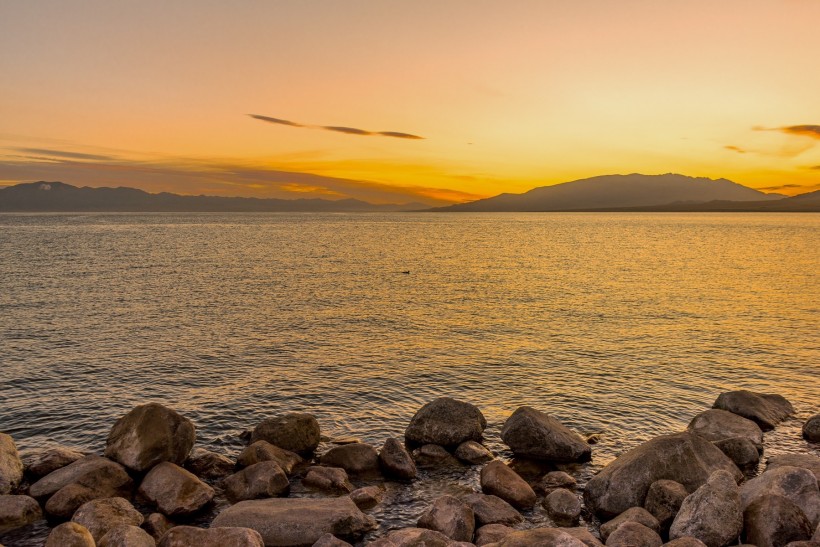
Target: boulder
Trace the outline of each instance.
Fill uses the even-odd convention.
[[[313,415],[305,413],[290,413],[284,415],[264,420],[254,428],[251,437],[252,443],[262,440],[280,448],[303,455],[313,454],[319,443],[321,438],[319,423]]]
[[[12,437],[4,433],[0,433],[0,495],[11,494],[21,483],[23,476],[23,465]]]
[[[562,471],[550,471],[533,484],[533,490],[540,494],[546,495],[555,490],[561,488],[573,491],[577,484],[575,479],[570,475]]]
[[[447,467],[461,466],[461,463],[454,457],[442,446],[434,444],[425,444],[413,451],[412,456],[415,461],[417,466],[422,468]]]
[[[473,440],[469,440],[459,444],[454,453],[455,457],[464,462],[474,465],[488,462],[494,459],[494,456],[491,451],[481,444]]]
[[[388,533],[387,539],[391,544],[397,547],[452,547],[453,541],[442,533],[432,530],[421,528],[405,528]]]
[[[100,540],[97,544],[97,547],[155,547],[157,542],[145,531],[137,526],[129,525],[118,525],[107,532]]]
[[[24,495],[0,495],[0,534],[19,528],[26,526],[43,518],[43,514],[39,505],[35,499]]]
[[[745,469],[756,468],[759,462],[759,452],[752,442],[748,438],[742,437],[735,437],[714,442],[715,445],[741,469]]]
[[[257,531],[248,528],[236,527],[213,527],[206,529],[190,526],[176,526],[169,530],[158,543],[158,547],[264,547],[263,539]]]
[[[624,523],[611,533],[606,542],[606,547],[660,547],[663,542],[661,538],[657,532],[635,521],[629,521]]]
[[[475,517],[476,525],[482,527],[493,524],[497,524],[511,526],[519,523],[523,521],[523,517],[517,510],[504,500],[494,495],[489,495],[478,493],[473,493],[466,496],[463,500],[470,508],[473,512]]]
[[[184,463],[184,467],[198,477],[208,479],[218,479],[231,474],[234,470],[234,462],[225,456],[205,449],[200,447],[195,447],[191,452]]]
[[[726,471],[717,471],[711,475],[708,481],[685,499],[671,526],[669,534],[670,540],[685,537],[694,537],[709,547],[722,547],[737,542],[743,528],[743,512],[741,506],[740,491],[732,475]]]
[[[293,545],[311,545],[325,534],[330,533],[337,537],[348,538],[358,537],[376,527],[375,520],[361,512],[349,497],[337,498],[278,498],[244,501],[223,510],[212,522],[211,527],[225,526],[250,528],[259,532],[266,546]]]
[[[354,487],[350,482],[345,469],[319,466],[313,466],[308,469],[306,474],[302,481],[305,486],[330,492],[340,492],[349,493],[353,491]]]
[[[744,477],[733,462],[711,443],[700,436],[685,432],[657,437],[640,445],[617,458],[591,479],[585,487],[584,498],[587,507],[603,518],[615,516],[632,507],[642,506],[650,485],[657,480],[672,480],[680,483],[689,491],[694,491],[704,483],[715,470],[728,470],[738,482]]]
[[[492,547],[586,547],[582,541],[563,531],[556,528],[534,528],[529,530],[515,531],[505,536],[497,543]]]
[[[282,449],[263,440],[255,442],[243,450],[240,454],[237,460],[237,465],[241,467],[245,467],[265,461],[275,461],[289,477],[294,472],[295,468],[305,461],[297,454],[288,450]]]
[[[118,493],[101,492],[77,483],[72,483],[62,488],[49,498],[44,507],[45,511],[51,520],[68,520],[80,506],[94,499],[113,497]],[[126,492],[120,493],[120,497],[125,497],[130,498],[130,489]]]
[[[508,535],[516,531],[515,529],[502,524],[487,524],[477,529],[475,533],[475,545],[481,547],[488,544],[495,543],[499,541]]]
[[[699,540],[695,538],[689,537],[683,537],[668,542],[664,544],[664,547],[706,547],[704,543]]]
[[[783,454],[768,457],[766,472],[777,468],[786,466],[795,467],[806,469],[812,472],[820,484],[820,456],[809,454]]]
[[[22,462],[28,475],[34,479],[39,479],[84,457],[85,454],[75,449],[61,446],[56,446],[52,447],[28,451],[21,455]]]
[[[396,544],[395,544],[385,537],[379,538],[374,540],[367,543],[367,547],[396,547]]]
[[[688,430],[712,442],[722,441],[726,439],[742,437],[747,439],[754,445],[758,452],[763,452],[763,433],[759,426],[753,421],[726,410],[716,409],[710,409],[695,416],[688,425]]]
[[[109,433],[106,444],[105,455],[132,470],[139,472],[147,471],[159,463],[166,462],[182,465],[188,456],[195,442],[195,428],[192,422],[171,409],[155,402],[136,407],[118,420]]]
[[[644,508],[658,520],[661,530],[668,530],[671,525],[674,518],[677,514],[684,500],[689,494],[684,486],[677,482],[669,480],[660,480],[652,483],[649,488],[644,504]]]
[[[604,542],[608,542],[609,536],[622,525],[627,522],[633,522],[638,523],[648,528],[654,532],[660,533],[660,524],[654,516],[644,509],[640,507],[633,507],[622,513],[613,519],[601,525],[600,530],[601,537]]]
[[[352,547],[349,543],[342,540],[328,533],[324,535],[315,542],[312,547]]]
[[[95,547],[96,544],[89,530],[85,527],[79,524],[72,522],[66,522],[54,527],[46,540],[45,547]]]
[[[796,504],[805,514],[813,528],[817,526],[820,521],[820,491],[815,476],[809,471],[802,468],[783,466],[772,470],[768,470],[759,476],[744,483],[741,488],[741,502],[744,511],[758,499],[766,495],[771,494],[782,496]]]
[[[501,434],[502,439],[512,450],[516,456],[559,462],[583,462],[591,460],[591,448],[581,436],[567,428],[556,419],[547,414],[530,407],[525,406],[519,408],[510,416],[502,427]]]
[[[387,476],[402,480],[411,480],[415,478],[417,473],[416,465],[408,452],[399,439],[393,438],[388,438],[385,442],[379,454],[379,462],[383,473]]]
[[[454,448],[463,442],[469,440],[480,441],[487,424],[486,420],[480,410],[474,405],[447,397],[442,397],[434,400],[424,405],[413,417],[405,432],[405,437],[408,442],[420,445],[427,444],[434,444]]]
[[[133,505],[124,498],[114,497],[93,500],[82,505],[74,514],[71,521],[86,527],[97,543],[110,529],[120,525],[128,525],[139,526],[144,520],[143,515],[133,507]]]
[[[778,495],[768,494],[757,498],[744,510],[744,540],[759,547],[781,547],[792,541],[804,541],[811,538],[812,528],[805,514],[798,506],[788,499]]]
[[[372,508],[381,503],[384,497],[384,489],[379,486],[368,486],[366,487],[358,488],[350,493],[349,496],[360,509],[365,510]]]
[[[142,526],[157,542],[172,528],[176,525],[164,515],[160,513],[150,513],[145,519]]]
[[[804,424],[802,428],[802,433],[804,438],[811,442],[820,442],[820,414],[816,414],[809,418]]]
[[[160,512],[168,516],[189,515],[199,511],[211,502],[215,494],[213,488],[199,480],[195,475],[170,462],[163,462],[154,467],[144,478],[138,491],[144,498],[156,505]]]
[[[480,483],[484,494],[495,495],[518,509],[527,509],[533,507],[537,496],[527,482],[500,460],[494,460],[486,465],[480,472]]]
[[[464,541],[468,542],[472,540],[475,527],[475,520],[473,511],[463,502],[449,495],[445,495],[436,499],[431,507],[426,510],[418,520],[418,527],[438,531],[455,541]]]
[[[603,547],[603,543],[586,528],[578,526],[580,527],[563,527],[557,528],[560,530],[583,542],[588,547]]]
[[[577,496],[572,492],[562,488],[554,490],[544,498],[543,504],[551,520],[558,526],[571,526],[578,522],[581,512],[581,503]]]
[[[289,491],[289,481],[287,476],[275,461],[264,461],[247,467],[232,475],[225,478],[222,483],[226,496],[231,503],[246,500],[279,496]]]
[[[66,486],[73,484],[78,484],[95,490],[130,491],[133,486],[133,481],[122,466],[106,458],[92,455],[84,457],[43,477],[29,488],[29,494],[39,500],[47,499]],[[113,493],[107,497],[113,497]]]
[[[794,410],[791,404],[781,395],[757,393],[745,390],[739,390],[720,394],[714,404],[713,408],[725,410],[754,421],[765,431],[772,430],[779,422],[794,414]]]
[[[378,454],[375,448],[368,444],[362,443],[353,443],[334,447],[326,453],[320,457],[320,463],[327,466],[344,468],[349,474],[357,474],[378,471],[379,467],[379,461]]]

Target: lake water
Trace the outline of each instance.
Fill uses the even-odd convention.
[[[583,434],[602,433],[591,464],[571,467],[581,484],[596,470],[625,450],[656,435],[680,430],[723,391],[742,388],[779,393],[793,401],[799,416],[767,435],[767,453],[820,451],[799,438],[800,421],[820,409],[820,214],[528,214],[261,214],[0,215],[0,429],[14,436],[21,450],[61,443],[100,453],[113,421],[136,404],[158,400],[176,409],[197,423],[199,444],[235,456],[241,447],[239,434],[266,417],[290,411],[314,412],[328,437],[351,436],[379,445],[389,436],[401,436],[414,411],[433,398],[447,394],[477,404],[488,418],[487,444],[506,458],[498,433],[505,418],[525,403],[548,412]],[[390,488],[387,503],[375,511],[383,530],[411,523],[438,493],[477,486],[475,470],[453,482],[429,473],[412,486]],[[545,521],[542,508],[527,515],[530,525]]]

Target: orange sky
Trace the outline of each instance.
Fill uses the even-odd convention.
[[[0,2],[0,186],[41,179],[84,185],[134,186],[153,191],[275,197],[354,197],[379,202],[425,201],[432,204],[466,200],[603,174],[676,172],[694,176],[723,177],[754,187],[791,194],[820,189],[820,74],[818,68],[820,4],[817,0],[739,0],[668,2],[655,0],[475,1],[222,1],[210,0],[115,2],[93,0]],[[291,125],[251,118],[249,114],[290,121]],[[399,132],[424,138],[412,139],[378,132]]]

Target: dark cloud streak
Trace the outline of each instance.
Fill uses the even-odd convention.
[[[110,161],[114,159],[113,157],[109,156],[72,152],[51,149],[29,148],[13,148],[18,152],[26,154],[32,154],[40,156],[47,156],[68,159],[100,161]]]
[[[783,132],[796,135],[805,136],[816,139],[820,139],[820,125],[796,125],[794,126],[790,126],[778,128]]]
[[[287,120],[275,118],[267,116],[260,115],[254,114],[249,114],[249,116],[255,119],[271,123],[289,126],[294,127],[306,127],[306,126]]]
[[[390,131],[370,131],[357,128],[342,126],[321,126],[302,124],[292,121],[255,114],[249,114],[250,117],[265,122],[293,127],[317,129],[351,135],[368,136],[379,136],[415,140],[422,140],[425,138],[420,136],[402,132]]]

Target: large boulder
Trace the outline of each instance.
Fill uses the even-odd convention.
[[[812,528],[806,515],[796,504],[784,497],[773,494],[768,494],[758,498],[748,506],[744,512],[744,538],[747,543],[751,543],[759,547],[781,547],[793,541],[801,541],[810,540],[812,533]]]
[[[714,442],[714,444],[742,470],[751,470],[756,468],[759,462],[759,454],[758,450],[748,438],[742,437],[735,437]]]
[[[447,536],[439,532],[429,529],[412,527],[393,531],[389,533],[386,539],[390,546],[401,547],[450,547],[454,542]]]
[[[337,498],[278,498],[244,501],[223,510],[212,522],[212,527],[226,526],[251,528],[259,532],[266,546],[312,545],[323,535],[329,533],[341,538],[358,537],[376,527],[375,520],[361,512],[347,496]]]
[[[475,441],[470,440],[462,443],[455,450],[454,455],[460,460],[469,464],[476,465],[494,460],[492,452],[483,445]]]
[[[200,447],[195,447],[190,453],[188,457],[184,463],[184,467],[200,478],[211,479],[218,479],[231,474],[234,470],[234,462],[230,459],[223,455]]]
[[[40,507],[36,500],[28,496],[20,495],[0,495],[0,534],[22,527],[42,519],[43,515]]]
[[[143,497],[157,506],[160,512],[168,516],[189,515],[199,511],[211,502],[215,494],[213,488],[199,480],[196,476],[182,468],[170,462],[163,462],[154,467],[144,478],[138,490]]]
[[[525,406],[519,408],[510,416],[502,427],[501,434],[502,439],[512,450],[517,456],[559,462],[582,462],[591,460],[591,448],[582,437],[569,429],[556,419],[547,414],[530,407]]]
[[[644,504],[644,508],[656,518],[660,524],[661,530],[668,530],[679,510],[684,500],[689,494],[684,486],[677,482],[668,480],[660,480],[652,483],[649,488]]]
[[[472,540],[475,527],[475,519],[473,511],[463,502],[449,495],[445,495],[436,499],[432,505],[419,518],[417,526],[421,528],[426,528],[440,532],[455,541],[463,541],[468,542]]]
[[[245,467],[265,461],[275,461],[287,475],[291,475],[297,466],[303,463],[303,459],[298,454],[271,444],[263,440],[259,440],[246,447],[239,455],[237,461],[237,465],[241,467]]]
[[[49,535],[45,543],[45,547],[96,547],[95,540],[88,529],[80,524],[72,522],[65,522],[55,527]]]
[[[552,491],[544,499],[543,504],[551,520],[558,526],[572,526],[578,522],[581,512],[581,502],[575,494],[567,489],[560,488]]]
[[[143,515],[133,507],[133,505],[124,498],[114,497],[93,500],[82,505],[74,514],[71,521],[86,527],[97,543],[110,529],[120,525],[128,525],[139,526],[144,520]]]
[[[790,500],[803,511],[811,524],[812,528],[820,524],[820,492],[816,478],[810,471],[802,468],[784,466],[767,471],[742,485],[740,493],[742,506],[744,510],[761,497],[772,494],[782,496]]]
[[[320,466],[313,466],[307,469],[306,475],[302,478],[302,482],[305,486],[316,489],[332,492],[336,492],[351,493],[354,489],[345,470],[341,468],[337,468]]]
[[[713,405],[713,408],[725,410],[754,421],[765,431],[773,429],[780,422],[795,413],[791,404],[782,395],[758,393],[746,390],[739,390],[720,394]]]
[[[737,541],[743,528],[743,512],[741,507],[740,492],[733,476],[726,471],[716,471],[709,479],[707,483],[699,488],[685,499],[671,526],[669,534],[670,539],[685,537],[695,537],[709,547],[721,547]]]
[[[688,425],[688,430],[713,442],[739,437],[748,438],[760,453],[763,449],[763,433],[760,427],[753,421],[726,410],[716,409],[709,409],[695,416]]]
[[[479,547],[489,544],[496,543],[508,535],[516,531],[515,529],[505,525],[499,524],[488,524],[477,529],[475,533],[475,545]]]
[[[523,521],[523,517],[517,510],[504,500],[494,495],[489,495],[478,493],[473,493],[466,496],[463,500],[472,510],[475,516],[476,526],[485,526],[493,524],[499,524],[509,526],[517,524]]]
[[[239,501],[279,496],[289,491],[289,481],[287,476],[275,461],[265,461],[247,467],[232,475],[225,478],[222,483],[226,496],[231,503],[235,503]]]
[[[804,438],[812,442],[820,442],[820,413],[809,418],[804,424],[802,428],[802,433]]]
[[[623,524],[629,522],[635,522],[644,526],[657,533],[660,533],[660,524],[654,516],[644,509],[640,507],[633,507],[622,513],[613,519],[601,525],[600,530],[601,538],[606,542],[611,534],[617,530]]]
[[[157,403],[150,403],[136,407],[115,422],[108,436],[105,451],[106,456],[137,472],[145,472],[161,462],[169,462],[182,465],[193,447],[196,437],[194,424],[188,419],[171,409]]]
[[[342,468],[350,474],[357,474],[378,471],[379,467],[379,459],[378,454],[375,448],[368,444],[362,443],[354,443],[334,447],[326,453],[320,457],[320,464],[332,467],[337,467]]]
[[[313,415],[306,413],[290,413],[284,415],[266,419],[255,427],[251,436],[251,443],[263,440],[275,446],[298,454],[307,455],[312,454],[318,445],[321,437],[319,423]]]
[[[785,466],[802,468],[811,471],[815,476],[820,484],[820,457],[812,454],[782,454],[769,457],[767,463],[766,472]]]
[[[615,531],[611,533],[606,542],[606,547],[660,547],[663,542],[659,534],[655,531],[635,521],[628,521],[618,527]]]
[[[23,476],[23,465],[12,437],[4,433],[0,433],[0,495],[12,493],[21,483]]]
[[[582,541],[564,531],[554,528],[535,528],[527,530],[516,531],[507,535],[495,544],[491,544],[495,547],[587,547]]]
[[[603,543],[586,528],[581,526],[575,527],[559,527],[558,529],[580,540],[588,547],[603,547]]]
[[[453,448],[468,440],[480,441],[487,424],[486,420],[480,410],[474,405],[447,397],[442,397],[429,402],[416,412],[405,432],[405,437],[408,442],[419,445],[426,444],[436,444]]]
[[[713,471],[726,470],[739,482],[744,476],[731,460],[706,439],[688,432],[661,436],[644,443],[617,458],[589,481],[585,487],[584,496],[587,507],[601,517],[610,518],[632,507],[642,506],[650,485],[657,480],[672,480],[680,483],[689,491],[694,491],[707,481]]]
[[[45,448],[28,451],[24,454],[20,454],[25,469],[29,476],[35,479],[41,478],[84,457],[85,454],[75,449],[62,446],[56,446]]]
[[[213,527],[206,529],[190,526],[177,526],[170,529],[161,539],[158,543],[158,547],[264,547],[263,539],[257,531],[248,528],[236,527]]]
[[[416,465],[408,452],[399,439],[393,438],[388,438],[385,442],[379,454],[379,462],[383,473],[387,476],[402,480],[411,480],[415,478],[417,473]]]
[[[483,493],[491,495],[495,495],[518,509],[529,509],[536,503],[536,494],[525,480],[500,460],[494,460],[486,465],[480,472],[480,482]]]
[[[129,525],[118,525],[107,532],[100,540],[97,544],[97,547],[155,547],[156,543],[154,539],[145,531],[137,526]]]
[[[336,537],[331,534],[325,534],[314,543],[312,547],[351,547],[350,543],[344,541]]]

